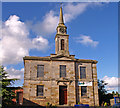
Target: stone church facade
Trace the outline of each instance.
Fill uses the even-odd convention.
[[[98,90],[97,77],[97,70],[96,66],[97,62],[96,60],[81,59],[77,59],[76,60],[75,55],[70,55],[69,52],[69,36],[67,33],[67,28],[64,23],[63,19],[62,6],[60,9],[60,14],[59,23],[57,27],[57,32],[55,38],[55,54],[51,54],[50,56],[44,57],[26,56],[22,59],[24,59],[24,65],[25,69],[24,76],[23,96],[26,103],[31,104],[28,102],[34,103],[38,105],[43,105],[45,106],[47,102],[51,103],[53,105],[64,105],[73,106],[78,103],[83,104],[88,104],[91,106],[99,106]]]

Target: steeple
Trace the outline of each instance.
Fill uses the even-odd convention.
[[[60,13],[59,20],[59,25],[64,24],[63,16],[62,7],[61,5],[60,9]]]
[[[60,9],[59,21],[56,31],[57,29],[57,34],[67,34],[67,27],[65,26],[63,16],[62,6],[61,4]]]
[[[64,23],[63,16],[62,7],[61,5],[60,10],[59,23],[56,29],[57,31],[55,39],[55,52],[57,55],[61,55],[61,54],[65,56],[69,56],[69,35],[67,33],[67,28]]]

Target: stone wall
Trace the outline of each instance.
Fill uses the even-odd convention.
[[[52,103],[54,105],[59,105],[59,86],[62,85],[67,85],[67,105],[72,105],[72,106],[76,104],[75,89],[75,75],[74,62],[62,61],[61,62],[57,61],[37,61],[25,60],[25,66],[24,89],[24,98],[33,102],[37,104],[44,105],[46,105],[47,102]],[[37,65],[44,65],[44,78],[37,78]],[[60,75],[59,69],[60,65],[66,65],[66,77],[67,78],[63,79],[59,77]],[[37,94],[37,85],[44,85],[44,95],[43,97],[39,97],[35,94]]]
[[[97,79],[97,73],[96,64],[88,63],[77,62],[73,61],[55,60],[44,61],[40,60],[24,60],[25,67],[24,78],[24,85],[23,89],[24,89],[23,95],[25,99],[30,101],[36,104],[42,105],[46,105],[47,102],[51,103],[54,105],[59,105],[59,86],[64,85],[68,86],[67,87],[67,105],[72,106],[73,106],[77,103],[88,104],[91,106],[98,106],[99,104],[98,92]],[[82,87],[78,86],[78,81],[91,82],[92,82],[92,86],[87,86],[87,96],[85,97],[81,97],[81,88]],[[37,78],[37,65],[44,65],[44,75],[43,79],[42,77]],[[40,97],[37,96],[37,85],[44,85],[44,96]],[[80,79],[80,69],[79,71],[80,66],[85,66],[86,68],[86,79]],[[60,65],[66,65],[66,78],[60,78]]]
[[[83,63],[79,62],[79,64],[77,61],[76,66],[76,94],[77,100],[76,98],[76,103],[87,104],[89,104],[91,106],[99,106],[98,90],[97,77],[97,75],[96,64],[88,63]],[[87,96],[83,97],[81,95],[81,86],[78,86],[78,81],[85,82],[92,82],[92,86],[87,86]],[[80,79],[80,66],[85,66],[86,68],[86,79]]]

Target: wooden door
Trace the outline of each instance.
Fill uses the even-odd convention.
[[[66,88],[62,91],[64,91],[64,104],[67,104],[67,88]]]
[[[60,86],[59,89],[59,104],[62,105],[67,104],[67,86]]]

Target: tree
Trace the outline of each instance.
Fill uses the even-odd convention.
[[[105,90],[105,85],[108,85],[102,80],[98,80],[98,87],[99,99],[99,105],[103,104],[101,103],[105,101],[105,95],[107,92],[106,88]]]
[[[119,94],[116,90],[116,95],[119,96]]]
[[[110,104],[110,99],[114,98],[113,97],[113,94],[109,94],[109,92],[107,95],[107,91],[105,87],[107,84],[108,83],[106,83],[102,80],[98,80],[98,87],[99,99],[99,103],[101,106],[102,102],[106,102]]]
[[[115,91],[112,91],[113,96],[117,96],[120,97],[120,95],[117,90],[115,94]]]
[[[0,83],[2,87],[1,91],[2,93],[1,92],[2,100],[2,107],[5,107],[13,103],[12,100],[14,97],[15,99],[14,87],[12,90],[10,86],[12,86],[12,83],[13,85],[15,81],[19,79],[12,78],[14,79],[12,79],[8,78],[8,73],[5,71],[3,66],[0,66],[0,75],[1,81],[0,79],[1,82]]]
[[[115,93],[116,92],[112,91],[112,94],[115,95]]]

